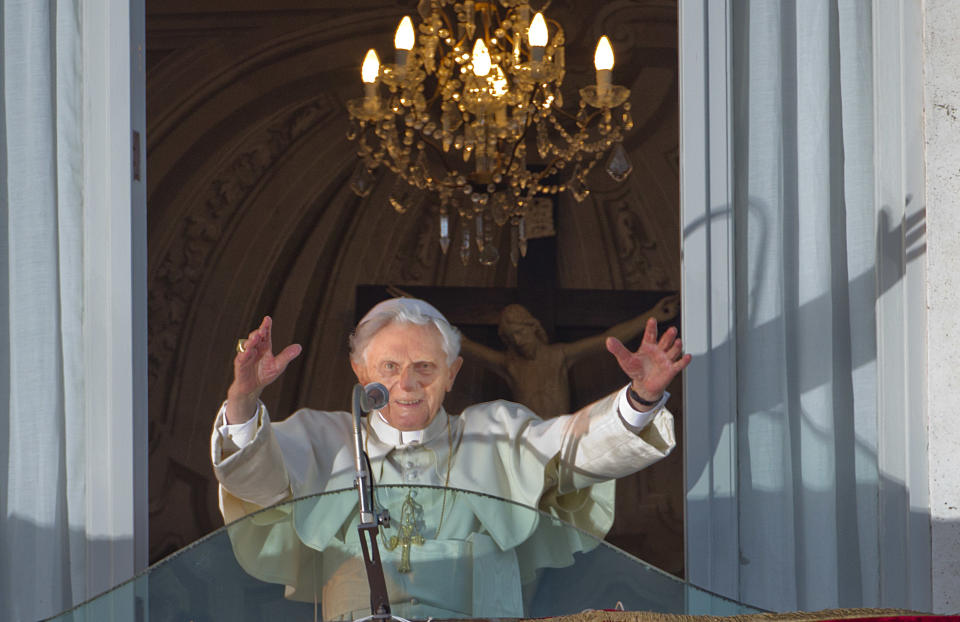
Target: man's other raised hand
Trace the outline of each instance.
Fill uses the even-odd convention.
[[[691,354],[683,354],[681,341],[677,336],[677,328],[671,327],[658,339],[657,321],[651,317],[646,324],[640,346],[636,352],[632,352],[618,339],[611,337],[606,340],[606,347],[613,355],[624,372],[631,380],[631,389],[645,402],[657,402],[676,375],[682,371],[691,361]],[[648,410],[645,406],[637,403],[631,396],[631,404],[639,410]]]

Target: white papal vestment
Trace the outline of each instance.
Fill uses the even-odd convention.
[[[661,404],[643,416],[643,427],[630,426],[619,412],[630,408],[623,390],[571,414],[543,421],[522,405],[500,400],[470,407],[458,416],[449,416],[443,409],[412,443],[374,412],[366,418],[364,440],[376,484],[437,485],[479,492],[540,509],[602,538],[613,522],[614,479],[637,471],[666,456],[675,445],[672,415]],[[540,526],[535,512],[472,495],[428,489],[415,491],[412,500],[422,544],[410,548],[411,573],[396,572],[402,546],[387,551],[390,535],[396,535],[408,489],[379,488],[376,501],[390,510],[394,525],[384,530],[380,547],[393,613],[405,617],[516,617],[522,615],[520,583],[538,568],[565,565],[572,554],[591,545],[577,540],[576,532]],[[357,493],[351,492],[296,505],[296,509],[271,510],[231,528],[230,537],[240,565],[256,578],[287,585],[288,596],[303,600],[322,599],[324,620],[369,615],[369,598],[356,529],[359,515]],[[259,426],[253,439],[240,449],[222,430],[224,409],[219,414],[212,438],[212,461],[220,486],[220,508],[227,523],[278,502],[354,486],[353,421],[350,413],[300,410],[282,422],[271,423],[262,405],[258,412]]]

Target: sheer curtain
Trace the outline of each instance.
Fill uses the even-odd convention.
[[[696,584],[761,607],[782,611],[843,606],[888,606],[927,610],[931,607],[930,521],[926,437],[925,263],[922,87],[923,5],[909,0],[798,0],[732,1],[681,0],[681,186],[683,231],[684,343],[695,358],[685,379],[686,540],[688,577]]]
[[[2,9],[3,42],[2,95],[0,124],[2,169],[0,279],[5,280],[0,307],[0,394],[6,403],[0,410],[0,462],[5,468],[0,494],[3,517],[0,544],[0,619],[27,620],[54,614],[86,594],[84,444],[82,340],[82,107],[79,64],[81,43],[78,5],[74,2],[5,2]]]
[[[0,0],[0,343],[0,525],[0,619],[16,621],[49,617],[130,577],[146,561],[145,252],[145,212],[142,182],[131,182],[130,135],[135,128],[142,138],[142,98],[131,103],[133,78],[142,81],[142,69],[131,71],[130,51],[142,48],[142,3],[119,0],[84,2],[77,0]],[[133,14],[140,18],[139,47],[132,45]]]
[[[876,321],[873,138],[873,107],[871,6],[870,2],[740,2],[732,4],[733,169],[736,271],[740,597],[747,602],[777,609],[811,609],[879,603]]]

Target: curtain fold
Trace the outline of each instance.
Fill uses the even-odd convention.
[[[0,267],[5,284],[0,313],[3,323],[0,347],[0,394],[6,403],[0,423],[4,477],[0,499],[3,511],[0,545],[0,619],[31,620],[55,614],[86,596],[85,482],[82,344],[82,90],[79,0],[2,1],[2,106],[0,155],[2,168],[0,244],[4,245]]]
[[[740,599],[775,611],[878,604],[878,499],[875,310],[875,267],[871,3],[867,1],[783,0],[775,2],[737,2],[732,4],[733,172],[736,236]]]

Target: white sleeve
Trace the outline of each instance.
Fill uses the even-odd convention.
[[[220,484],[220,504],[225,520],[232,521],[256,509],[268,507],[291,496],[290,481],[279,444],[273,432],[266,407],[260,402],[256,416],[244,424],[227,425],[225,419],[225,408],[221,407],[211,432],[211,459],[216,477]]]
[[[223,451],[229,454],[238,451],[251,443],[255,437],[262,421],[263,404],[258,401],[258,407],[256,413],[248,421],[238,424],[227,424],[226,419],[226,400],[217,415],[215,427],[221,438]]]
[[[638,431],[647,426],[654,417],[665,404],[670,396],[669,392],[665,391],[660,399],[656,404],[645,411],[639,411],[634,408],[630,402],[627,395],[630,385],[626,385],[620,392],[618,400],[618,409],[621,419],[628,428]]]

